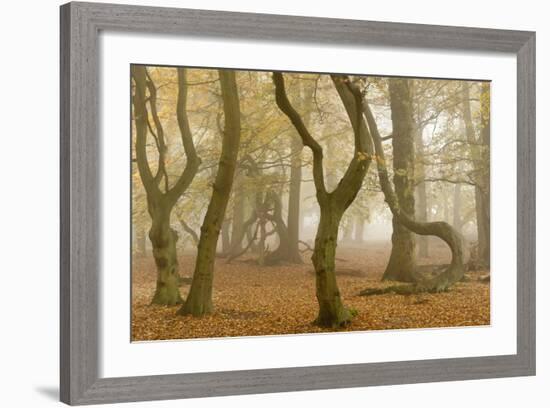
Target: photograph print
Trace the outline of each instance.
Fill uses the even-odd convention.
[[[130,68],[131,174],[131,341],[144,341],[339,332],[483,326],[490,324],[490,81],[225,69],[131,64]]]

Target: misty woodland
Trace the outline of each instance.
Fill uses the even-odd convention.
[[[329,74],[248,71],[131,65],[132,252],[132,341],[150,340],[460,326],[490,325],[490,229],[489,194],[490,82]]]

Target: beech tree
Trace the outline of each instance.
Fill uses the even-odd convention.
[[[174,183],[170,183],[165,161],[166,147],[163,127],[157,112],[157,91],[154,84],[145,67],[140,65],[131,65],[131,72],[134,83],[134,94],[132,99],[134,108],[134,120],[136,132],[135,138],[136,142],[135,148],[137,165],[142,182],[146,192],[147,207],[152,223],[149,233],[149,237],[153,248],[153,255],[157,269],[156,289],[151,303],[166,305],[174,305],[182,302],[179,290],[179,283],[178,264],[176,251],[177,233],[170,225],[170,217],[175,204],[191,183],[196,174],[200,164],[200,159],[196,153],[186,111],[187,96],[186,71],[182,68],[177,68],[178,82],[178,91],[176,113],[181,138],[187,161],[183,171]],[[153,176],[147,155],[147,141],[149,132],[153,138],[158,151],[158,163],[156,172]],[[151,124],[147,104],[149,104],[153,124]]]
[[[184,305],[179,310],[178,314],[200,316],[211,313],[213,309],[212,300],[212,290],[215,258],[218,240],[232,188],[238,155],[241,135],[240,108],[235,70],[218,70],[223,102],[223,107],[225,126],[223,130],[222,148],[215,180],[212,189],[212,196],[201,227],[201,232],[198,245],[195,268],[189,293]]]
[[[490,181],[489,166],[489,140],[490,134],[489,111],[489,83],[484,83],[481,85],[480,98],[480,115],[479,120],[481,124],[478,137],[476,133],[470,105],[470,84],[463,81],[462,88],[463,114],[466,131],[466,136],[469,146],[471,158],[474,168],[471,178],[475,186],[475,200],[477,233],[478,237],[477,256],[476,263],[483,268],[488,268],[490,264],[490,190],[489,185]]]
[[[365,295],[383,293],[395,291],[399,293],[408,292],[439,292],[444,291],[462,278],[465,270],[463,257],[462,238],[451,225],[444,221],[430,222],[418,222],[400,206],[399,199],[395,192],[389,177],[382,141],[375,118],[367,101],[363,101],[363,108],[375,149],[379,180],[387,204],[393,216],[404,226],[416,234],[436,236],[444,241],[449,247],[452,255],[450,264],[440,273],[434,277],[428,278],[416,275],[413,287],[405,287],[399,286],[382,289],[368,290],[361,293]],[[394,123],[394,129],[399,127],[398,123]],[[392,113],[392,120],[398,119]]]
[[[360,91],[350,80],[347,76],[332,75],[331,78],[351,122],[354,135],[354,155],[344,175],[334,190],[330,192],[326,190],[323,163],[323,150],[321,146],[310,133],[299,113],[295,110],[287,96],[283,74],[279,72],[273,72],[273,79],[275,87],[277,105],[288,118],[299,134],[303,144],[311,150],[313,157],[313,176],[317,199],[320,209],[320,216],[312,258],[316,279],[316,294],[319,306],[319,312],[315,322],[320,326],[335,328],[349,323],[352,317],[352,312],[344,306],[336,280],[335,267],[335,258],[340,220],[346,210],[355,198],[361,187],[371,161],[373,153],[372,144],[367,142],[370,138],[362,114],[362,96]]]
[[[400,208],[410,216],[414,218],[415,211],[414,182],[415,157],[414,150],[414,132],[415,124],[413,118],[413,110],[411,94],[409,88],[409,79],[391,78],[388,83],[391,111],[391,117],[393,125],[392,135],[393,159],[393,179],[396,195]],[[399,217],[394,215],[392,221],[393,230],[392,237],[392,249],[388,263],[383,276],[383,280],[393,280],[405,282],[414,282],[413,273],[416,267],[416,251],[413,233],[399,221]]]

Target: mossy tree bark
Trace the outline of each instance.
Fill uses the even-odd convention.
[[[445,291],[451,286],[462,278],[464,274],[463,251],[461,237],[452,226],[445,222],[419,222],[417,221],[400,208],[399,201],[393,189],[388,173],[381,137],[374,117],[367,102],[364,100],[363,105],[364,112],[374,144],[376,153],[376,160],[380,184],[386,201],[393,215],[405,227],[417,234],[425,236],[436,236],[443,240],[449,246],[452,255],[451,262],[445,270],[436,276],[431,278],[415,277],[414,286],[406,290],[409,292],[438,292]],[[392,287],[385,291],[392,291]],[[402,287],[398,287],[394,289],[402,289]]]
[[[215,257],[217,244],[232,188],[239,149],[241,133],[240,110],[239,99],[235,71],[229,70],[219,70],[225,125],[222,142],[222,148],[210,202],[202,224],[194,273],[188,297],[178,313],[185,315],[200,316],[211,313],[213,309],[212,300],[212,293]]]
[[[136,135],[136,159],[140,176],[146,192],[148,211],[152,220],[152,224],[149,234],[153,250],[153,255],[157,269],[157,281],[152,303],[164,305],[174,305],[182,302],[179,290],[179,280],[177,256],[176,251],[177,233],[170,225],[171,213],[177,201],[190,185],[198,170],[200,162],[195,150],[186,112],[187,91],[186,78],[186,73],[184,69],[178,69],[178,79],[177,118],[184,150],[187,158],[186,166],[180,176],[171,187],[164,161],[166,148],[163,129],[156,108],[156,89],[144,66],[132,65],[131,70],[135,86],[135,91],[133,96],[134,116]],[[158,160],[157,173],[153,175],[148,161],[146,148],[148,132],[152,135],[158,150]],[[147,103],[149,104],[154,125],[150,124]]]
[[[391,110],[391,116],[393,127],[392,136],[394,181],[395,191],[400,208],[414,218],[415,209],[414,186],[414,128],[412,100],[409,88],[409,79],[393,78],[389,80],[389,90]],[[392,251],[382,279],[409,282],[414,282],[413,272],[416,266],[416,254],[414,234],[400,222],[394,214],[392,221],[393,230],[392,237]]]
[[[335,254],[337,245],[339,224],[344,213],[351,204],[359,191],[373,156],[373,150],[367,128],[362,115],[362,95],[357,86],[351,82],[347,76],[332,75],[332,80],[349,117],[353,129],[355,145],[355,153],[344,175],[334,190],[330,193],[326,190],[323,165],[323,150],[321,146],[310,133],[300,115],[294,108],[288,98],[285,88],[284,78],[281,73],[274,72],[273,77],[276,93],[276,103],[281,110],[289,119],[302,139],[302,143],[312,151],[313,157],[313,178],[321,214],[315,240],[315,245],[312,257],[316,280],[316,294],[319,306],[319,313],[315,323],[322,327],[336,328],[349,323],[353,314],[344,306],[336,280],[335,265]]]

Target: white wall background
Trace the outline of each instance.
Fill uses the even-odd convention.
[[[58,63],[59,57],[58,6],[62,3],[56,0],[5,3],[2,8],[0,81],[1,159],[0,239],[2,243],[0,255],[0,308],[2,312],[0,343],[0,374],[3,386],[0,395],[0,405],[40,407],[58,405],[58,221]],[[515,407],[519,406],[548,407],[547,387],[550,382],[549,322],[550,300],[541,290],[550,284],[548,258],[539,257],[537,282],[539,289],[537,303],[538,373],[536,377],[322,391],[216,398],[184,401],[187,407],[214,407],[219,405],[247,407],[306,406],[315,404],[319,407],[340,404],[371,406],[445,407],[484,406]],[[346,0],[331,2],[296,0],[278,0],[274,3],[249,0],[215,0],[149,1],[127,0],[136,4],[362,19],[389,21],[533,30],[537,31],[538,95],[549,90],[550,54],[550,34],[544,2],[527,0],[521,2],[464,0],[443,3],[436,0],[365,2]],[[548,98],[538,97],[538,118],[538,208],[549,208],[550,200],[546,179],[549,169],[544,153],[550,149],[549,126],[544,114],[550,110]],[[542,232],[550,226],[548,212],[538,213],[538,253],[543,255],[549,242]],[[181,400],[123,405],[129,407],[181,407]]]

